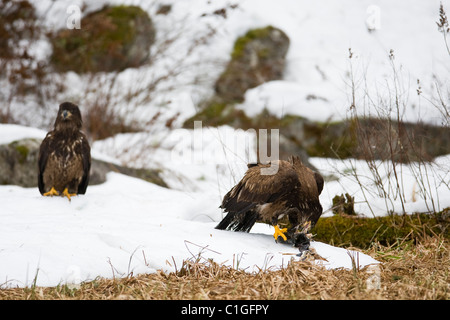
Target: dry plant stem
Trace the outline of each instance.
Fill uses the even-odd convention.
[[[361,78],[354,67],[355,60],[353,52],[349,49],[349,95],[350,99],[349,120],[357,142],[357,154],[364,159],[370,173],[369,177],[364,177],[351,162],[349,170],[359,187],[372,215],[373,210],[367,195],[376,193],[378,197],[384,199],[386,212],[390,213],[397,212],[406,214],[407,190],[405,184],[405,167],[412,173],[418,187],[417,194],[425,201],[429,211],[440,211],[439,201],[438,186],[446,185],[444,176],[435,169],[433,163],[426,159],[426,155],[414,137],[414,131],[407,129],[404,120],[405,109],[408,104],[408,91],[396,66],[394,52],[390,51],[389,58],[393,77],[385,80],[384,87],[387,91],[383,97],[380,93],[374,98],[369,90],[370,86],[367,81],[366,68]],[[372,129],[362,122],[370,120],[381,127]],[[363,182],[364,178],[372,182],[370,186]],[[388,147],[384,150],[375,147],[384,145]],[[363,92],[360,88],[362,81],[364,85]],[[395,209],[398,202],[401,208]],[[443,107],[443,115],[447,112]],[[361,92],[363,99],[359,98]]]
[[[379,269],[380,285],[377,290],[368,286],[368,280],[371,275],[366,268],[358,268],[358,255],[350,257],[354,263],[354,267],[350,269],[336,269],[328,270],[321,266],[313,263],[309,258],[304,261],[291,261],[281,269],[273,270],[267,268],[252,273],[218,264],[203,258],[195,254],[175,268],[175,272],[167,273],[159,271],[154,273],[120,277],[115,272],[114,279],[99,278],[81,284],[80,289],[70,289],[65,285],[49,288],[34,286],[30,288],[0,289],[0,299],[47,299],[51,300],[72,299],[98,300],[111,299],[181,299],[185,300],[208,299],[317,299],[408,299],[423,300],[450,299],[450,275],[447,268],[450,263],[450,245],[440,234],[433,237],[425,237],[414,245],[408,240],[400,239],[398,243],[386,247],[376,243],[368,250],[363,251],[381,262]]]
[[[450,29],[447,16],[441,1],[439,11],[439,22],[437,22],[438,29],[443,35],[444,41],[447,51],[450,56],[450,49],[447,41],[447,37],[450,31]]]

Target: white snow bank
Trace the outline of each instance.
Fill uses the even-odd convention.
[[[92,280],[99,276],[109,278],[141,273],[151,273],[157,270],[172,271],[181,266],[183,261],[194,257],[211,258],[218,263],[251,271],[285,267],[298,251],[294,247],[275,243],[269,226],[262,225],[255,228],[267,232],[239,233],[213,229],[221,216],[217,200],[201,193],[189,193],[163,188],[134,178],[111,172],[105,184],[89,187],[87,193],[73,198],[71,202],[64,198],[43,198],[36,188],[27,189],[15,186],[0,186],[0,197],[2,201],[0,233],[0,287],[29,286],[35,284],[39,286],[55,286],[59,284]],[[328,268],[351,268],[352,259],[346,250],[313,241],[312,246],[320,256],[328,260],[324,265]],[[366,255],[359,252],[360,267],[378,262]]]

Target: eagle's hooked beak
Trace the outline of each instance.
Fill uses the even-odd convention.
[[[63,120],[65,120],[71,116],[71,113],[69,111],[65,110],[63,110],[62,114]]]

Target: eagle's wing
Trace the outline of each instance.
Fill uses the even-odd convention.
[[[296,171],[292,167],[284,165],[280,165],[278,172],[273,175],[261,175],[261,168],[268,167],[268,165],[258,165],[248,169],[245,175],[239,183],[234,187],[230,191],[224,198],[221,207],[225,209],[232,209],[232,206],[239,206],[241,202],[248,203],[261,204],[273,202],[277,200],[291,189],[296,187],[299,182]]]
[[[249,231],[258,218],[257,212],[252,211],[256,206],[281,200],[286,201],[285,205],[292,208],[298,204],[298,189],[300,185],[296,171],[289,165],[281,163],[278,172],[273,175],[261,175],[261,168],[269,166],[259,164],[256,166],[250,166],[242,180],[225,195],[220,208],[224,209],[228,214],[216,227],[216,229],[232,229],[236,231]]]
[[[319,196],[323,189],[324,183],[323,177],[318,173],[305,166],[298,157],[292,157],[291,161],[298,174],[299,179],[302,183],[299,194],[299,212],[298,221],[309,221],[313,227],[320,217],[322,213],[322,205],[321,207]]]
[[[314,171],[314,176],[317,186],[319,196],[320,195],[323,189],[324,183],[324,178],[319,173],[315,172]]]
[[[87,187],[89,183],[89,175],[91,163],[90,148],[89,144],[86,137],[83,134],[82,139],[81,148],[81,152],[83,167],[83,176],[81,181],[79,185],[78,186],[78,194],[85,194]]]
[[[50,131],[46,136],[42,142],[40,146],[38,160],[38,187],[41,194],[46,193],[43,178],[43,176],[46,166],[50,151],[49,148],[51,143],[52,137],[52,135]]]

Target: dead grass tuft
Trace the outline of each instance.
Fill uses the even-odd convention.
[[[146,274],[118,279],[106,279],[100,278],[82,284],[79,289],[71,289],[64,285],[48,288],[39,287],[6,289],[0,290],[0,299],[10,299],[25,300],[30,299],[63,300],[112,300],[116,299],[161,300],[231,300],[268,299],[272,300],[323,299],[408,299],[429,300],[450,298],[450,280],[449,276],[450,248],[449,242],[440,236],[425,238],[414,245],[410,241],[387,247],[377,244],[364,252],[374,257],[382,263],[379,269],[379,288],[369,286],[369,279],[372,275],[367,268],[348,270],[343,269],[327,270],[321,266],[311,263],[310,259],[292,262],[280,270],[261,271],[250,273],[221,265],[209,260],[193,259],[184,261],[183,265],[174,272],[166,274],[160,271],[152,274]]]

